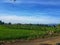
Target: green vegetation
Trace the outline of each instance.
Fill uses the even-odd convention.
[[[15,24],[7,23],[9,24],[3,23],[0,21],[0,40],[4,40],[17,39],[30,39],[43,38],[54,36],[58,35],[60,32],[60,25],[51,25],[37,24]]]

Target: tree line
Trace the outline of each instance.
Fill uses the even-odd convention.
[[[17,23],[15,24],[14,25],[20,25],[31,26],[42,26],[46,27],[44,26],[48,27],[51,26],[52,27],[56,27],[58,25],[60,25],[60,24],[55,25],[57,24],[25,24]],[[12,25],[14,24],[10,23],[12,22],[6,23],[0,20],[0,25],[5,25],[3,24],[8,25]]]
[[[4,22],[0,20],[0,25],[8,24],[11,25],[11,22],[7,23]]]

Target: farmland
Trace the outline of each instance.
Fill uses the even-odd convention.
[[[23,39],[28,40],[32,39],[43,38],[57,36],[60,32],[60,25],[55,25],[57,26],[54,25],[50,26],[46,25],[32,24],[10,24],[12,25],[6,24],[2,24],[4,25],[0,25],[0,40],[6,40],[19,39]],[[51,33],[51,34],[50,35],[50,33]]]

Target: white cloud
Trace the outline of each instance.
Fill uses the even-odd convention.
[[[14,16],[10,15],[12,16],[8,15],[1,15],[0,17],[0,21],[1,20],[8,23],[8,22],[17,23],[38,23],[47,24],[56,23],[60,23],[60,20],[59,22],[60,18],[53,17],[47,16],[20,16],[12,15]]]

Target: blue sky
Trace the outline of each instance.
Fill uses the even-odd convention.
[[[33,23],[46,24],[54,24],[52,23],[56,24],[54,23],[60,23],[60,0],[16,0],[15,2],[12,0],[0,0],[0,20],[1,20],[8,23],[8,22],[17,23]]]

